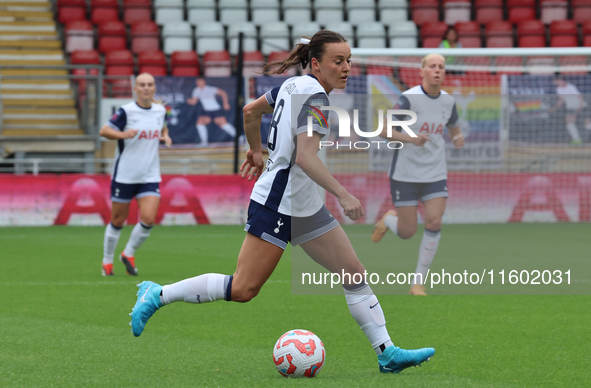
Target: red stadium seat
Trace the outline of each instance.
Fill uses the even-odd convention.
[[[467,22],[458,22],[454,26],[458,33],[458,40],[462,45],[463,48],[478,48],[482,47],[482,40],[480,24],[477,22],[473,22],[469,21]]]
[[[137,53],[145,51],[156,51],[160,49],[160,34],[157,24],[151,21],[145,21],[143,22],[138,22],[133,24],[131,28],[131,49],[133,53]]]
[[[64,24],[72,21],[81,20],[87,20],[87,6],[85,0],[58,0],[57,5],[57,19],[59,23]]]
[[[558,21],[553,21],[550,26],[550,47],[574,47],[578,46],[578,31],[576,23],[571,20],[562,20]]]
[[[151,51],[147,52],[143,52],[139,53],[138,58],[139,73],[143,73],[146,72],[151,74],[154,76],[158,76],[167,75],[167,63],[165,55],[162,51]]]
[[[581,75],[586,75],[587,73],[586,64],[587,66],[587,57],[583,56],[560,56],[559,59],[559,65],[561,69],[560,72],[564,74]],[[570,69],[567,67],[571,67]]]
[[[225,77],[231,75],[231,63],[230,54],[225,50],[220,51],[209,51],[204,54],[203,63],[204,61],[204,76],[220,76]]]
[[[199,59],[195,51],[175,51],[171,56],[171,64],[172,72],[171,72],[173,76],[179,76],[192,77],[199,76]]]
[[[443,22],[430,22],[424,24],[421,29],[422,47],[427,48],[431,48],[438,47],[442,40],[443,36],[448,28],[447,24]]]
[[[134,64],[133,57],[132,53],[128,50],[121,50],[119,51],[111,51],[106,54],[105,57],[106,75],[132,75],[134,71]]]
[[[127,37],[125,25],[120,21],[110,21],[100,24],[98,31],[99,40],[98,44],[98,48],[101,53],[106,53],[112,51],[123,50],[127,49]]]
[[[447,24],[451,25],[460,22],[471,21],[471,9],[472,5],[470,0],[443,0],[444,14],[444,20]]]
[[[591,0],[571,0],[572,16],[572,20],[577,23],[582,24],[590,20],[591,20]]]
[[[131,25],[137,22],[146,21],[152,21],[152,4],[151,0],[123,0],[123,20],[126,25]]]
[[[540,0],[540,6],[541,10],[540,19],[546,26],[556,20],[567,20],[568,4],[567,0]]]
[[[486,24],[490,22],[497,21],[502,21],[503,19],[504,8],[503,7],[503,0],[476,0],[475,5],[476,15],[475,20],[482,24]]]
[[[514,46],[513,37],[513,27],[511,23],[503,21],[489,22],[486,27],[486,47],[493,48],[512,47]]]
[[[587,47],[591,47],[591,20],[583,24],[582,29],[583,42],[583,46]]]
[[[244,52],[243,57],[243,75],[246,76],[254,76],[252,77],[260,76],[265,63],[263,55],[260,51],[250,51]],[[236,56],[235,59],[236,67],[238,64],[238,56]]]
[[[91,0],[91,21],[95,24],[101,24],[105,22],[119,20],[119,6],[117,0]]]
[[[512,23],[519,23],[523,21],[536,19],[536,15],[535,0],[507,0],[508,17],[508,21]]]
[[[70,63],[73,65],[100,65],[101,63],[99,52],[95,50],[78,50],[73,52],[70,59]],[[98,75],[99,71],[98,69],[89,69],[87,72],[87,69],[72,69],[72,75],[80,75],[82,76],[87,74]],[[75,77],[72,80],[78,84],[78,90],[79,94],[84,94],[86,90],[87,81],[82,77],[79,78]]]
[[[421,26],[427,22],[434,22],[439,21],[439,0],[411,0],[412,19],[416,25]]]
[[[546,35],[545,28],[541,21],[537,20],[527,20],[522,22],[518,24],[517,32],[518,38],[518,47],[546,47]]]
[[[83,20],[79,20],[77,21],[72,21],[67,24],[65,28],[66,44],[66,52],[71,53],[77,50],[91,50],[94,48],[93,27],[89,21]]]

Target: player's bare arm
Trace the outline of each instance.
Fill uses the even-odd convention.
[[[385,126],[380,134],[380,137],[384,138],[391,141],[399,141],[403,143],[411,143],[417,146],[423,146],[427,141],[431,141],[427,135],[423,134],[418,134],[417,137],[412,137],[405,133],[399,132],[393,129],[391,136],[388,136],[386,127]]]
[[[318,156],[319,145],[321,138],[320,134],[314,132],[312,137],[308,137],[307,133],[300,134],[297,138],[297,150],[295,163],[316,183],[328,192],[334,195],[338,199],[344,214],[352,220],[356,220],[365,215],[364,211],[359,200],[349,193],[329,172],[326,167]]]
[[[161,131],[161,134],[160,141],[163,141],[166,146],[166,147],[170,148],[172,144],[172,139],[170,138],[168,129],[165,123]]]
[[[115,140],[130,139],[136,136],[138,130],[130,128],[122,132],[114,129],[107,125],[105,125],[99,130],[99,135],[106,138],[110,140]]]
[[[461,131],[459,126],[457,126],[453,128],[448,128],[448,131],[453,144],[456,149],[460,149],[463,148],[465,142],[463,133]]]
[[[264,168],[264,163],[262,155],[262,148],[260,132],[261,121],[263,115],[273,112],[273,108],[269,105],[264,95],[256,100],[244,106],[243,111],[244,128],[246,137],[249,144],[249,149],[246,154],[246,159],[243,163],[240,169],[243,178],[248,177],[249,181],[260,176]]]
[[[222,99],[223,105],[223,109],[227,111],[228,110],[230,110],[230,107],[228,98],[227,93],[223,90],[218,88],[218,92],[217,93]]]

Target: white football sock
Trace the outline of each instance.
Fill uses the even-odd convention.
[[[231,281],[232,276],[210,273],[183,280],[173,284],[163,286],[161,298],[161,303],[166,304],[181,301],[198,304],[216,301],[216,300],[227,299],[225,294],[227,290],[231,292],[228,286]]]
[[[441,235],[441,231],[433,232],[425,229],[419,250],[419,257],[415,273],[416,275],[411,285],[420,284],[424,284],[426,280],[425,278],[436,253]]]
[[[395,234],[398,235],[398,231],[397,227],[398,217],[390,214],[389,214],[385,217],[384,221],[385,225]]]
[[[153,225],[148,226],[140,221],[135,226],[133,229],[129,239],[123,252],[126,257],[133,257],[136,251],[144,242],[148,237],[153,226]]]
[[[381,344],[385,347],[392,346],[393,344],[387,331],[385,318],[381,307],[376,297],[368,284],[344,288],[346,300],[351,314],[362,330],[370,342],[372,346],[378,355],[382,354]]]
[[[230,135],[230,136],[235,137],[236,133],[236,129],[235,128],[232,124],[228,123],[226,123],[220,128],[223,130]]]
[[[112,264],[115,250],[119,239],[122,228],[118,228],[111,223],[109,223],[106,228],[104,236],[104,247],[103,264]]]
[[[197,130],[201,140],[201,143],[199,144],[204,144],[204,145],[208,144],[208,130],[206,126],[201,124],[197,125],[196,126]]]
[[[569,133],[573,141],[581,141],[581,138],[578,132],[578,130],[575,124],[573,123],[568,123],[566,126],[567,130]]]

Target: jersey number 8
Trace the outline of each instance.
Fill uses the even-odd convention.
[[[268,142],[267,144],[268,150],[272,151],[275,150],[276,143],[277,137],[277,127],[282,115],[284,105],[284,101],[282,98],[276,105],[274,111],[271,124],[270,123],[270,128],[268,136]]]

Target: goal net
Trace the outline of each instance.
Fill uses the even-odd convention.
[[[423,82],[420,74],[421,58],[428,53],[441,53],[446,59],[446,74],[443,89],[454,97],[458,112],[460,127],[466,139],[464,149],[454,149],[445,130],[449,197],[443,223],[480,223],[582,221],[590,221],[591,173],[591,67],[587,48],[561,48],[519,49],[353,49],[353,67],[344,93],[337,91],[331,93],[331,105],[338,105],[350,111],[358,109],[359,128],[373,132],[378,126],[378,109],[393,109],[401,93]],[[346,146],[355,138],[338,138],[337,122],[331,124],[331,140],[343,146],[327,148],[325,158],[328,168],[364,204],[367,215],[357,223],[373,223],[393,206],[387,173],[395,151],[386,147]],[[340,216],[337,199],[327,195],[327,207],[344,223],[352,222]],[[418,207],[422,219],[423,208]]]

